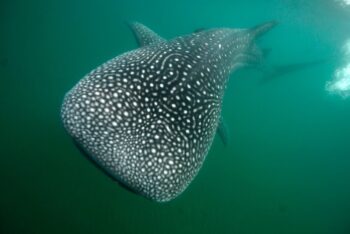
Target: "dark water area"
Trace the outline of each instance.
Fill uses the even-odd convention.
[[[175,2],[130,0],[74,1],[43,1],[5,0],[0,2],[0,143],[1,147],[0,160],[0,233],[170,233],[305,233],[346,234],[350,232],[350,2],[331,0],[326,1],[284,0],[259,1],[255,0],[235,1],[220,0],[195,2],[180,0]],[[136,41],[126,23],[134,20],[145,24],[167,39],[191,33],[200,28],[225,27],[252,27],[268,20],[277,20],[280,24],[260,40],[259,47],[270,50],[264,62],[266,69],[243,68],[232,75],[225,95],[223,114],[228,128],[229,142],[226,146],[216,137],[204,164],[197,177],[181,196],[167,203],[156,203],[130,192],[108,177],[83,156],[63,128],[60,117],[60,110],[64,94],[87,73],[105,61],[127,51],[137,48]]]

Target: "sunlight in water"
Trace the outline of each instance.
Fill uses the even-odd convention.
[[[350,95],[350,65],[349,63],[346,67],[340,68],[336,70],[334,80],[331,81],[327,83],[326,88],[329,92],[338,94],[345,98],[349,97]]]
[[[348,39],[348,40],[345,44],[343,48],[343,51],[347,59],[350,61],[350,39]]]
[[[345,7],[346,6],[350,6],[350,0],[337,0],[335,1],[341,4],[341,5]]]
[[[343,67],[339,68],[335,71],[334,78],[332,81],[327,82],[326,87],[327,91],[340,95],[345,98],[349,97],[350,95],[350,38],[345,44],[343,48],[343,50],[345,58],[346,65]]]

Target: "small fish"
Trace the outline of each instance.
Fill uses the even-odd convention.
[[[82,150],[110,176],[134,192],[154,201],[161,202],[169,201],[180,195],[188,186],[198,173],[206,157],[218,128],[225,137],[225,131],[219,127],[223,97],[229,76],[237,68],[255,63],[261,59],[262,53],[255,44],[256,39],[276,25],[275,20],[249,29],[218,28],[200,30],[194,33],[169,40],[165,40],[144,25],[137,23],[130,24],[141,47],[113,58],[95,69],[78,82],[65,96],[61,111],[61,115],[65,128]]]

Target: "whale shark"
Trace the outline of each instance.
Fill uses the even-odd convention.
[[[263,53],[256,44],[257,39],[276,25],[276,21],[270,21],[251,28],[222,28],[202,29],[190,34],[166,40],[141,23],[130,23],[140,47],[113,58],[99,66],[86,75],[65,95],[61,109],[61,118],[65,129],[82,151],[108,175],[135,193],[157,202],[167,202],[179,196],[189,185],[201,169],[217,131],[225,138],[225,134],[221,111],[224,94],[230,75],[239,68],[259,63]]]

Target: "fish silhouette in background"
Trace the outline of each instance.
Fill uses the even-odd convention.
[[[313,68],[323,64],[329,61],[329,59],[317,59],[317,60],[295,63],[278,65],[270,66],[258,66],[258,68],[263,74],[263,76],[261,80],[260,79],[260,84],[265,84],[275,80],[276,79],[284,76],[287,75]]]
[[[110,176],[134,192],[154,201],[165,202],[173,199],[182,193],[196,176],[202,165],[213,141],[216,132],[225,137],[224,125],[221,116],[222,102],[227,82],[231,73],[240,67],[259,63],[263,54],[255,44],[255,40],[277,24],[274,20],[249,29],[220,28],[204,29],[192,34],[178,37],[171,40],[165,40],[144,25],[137,23],[130,24],[141,47],[113,58],[92,71],[77,83],[65,96],[61,110],[61,117],[67,131],[79,146],[94,162]]]

